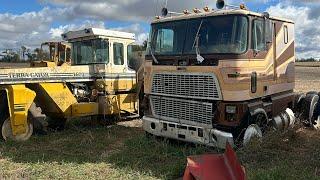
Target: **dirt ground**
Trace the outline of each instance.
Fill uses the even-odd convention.
[[[320,67],[308,67],[296,66],[296,79],[295,90],[298,92],[319,91],[320,91]]]

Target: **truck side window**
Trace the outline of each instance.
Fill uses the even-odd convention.
[[[264,29],[264,21],[259,19],[257,19],[253,21],[252,39],[252,45],[253,50],[258,51],[262,51],[266,50],[266,45],[264,32],[263,27]]]
[[[117,65],[123,65],[124,63],[124,50],[123,50],[124,48],[122,43],[114,43],[113,46],[114,60],[114,64]]]
[[[172,52],[174,47],[174,31],[171,29],[160,29],[158,32],[156,46],[156,52],[160,52],[158,53],[165,52]]]
[[[288,28],[285,24],[284,29],[284,43],[287,44],[288,42]]]

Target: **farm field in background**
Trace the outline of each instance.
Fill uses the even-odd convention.
[[[186,163],[186,157],[193,154],[210,153],[222,153],[223,151],[212,148],[150,138],[146,138],[141,126],[141,120],[119,123],[109,127],[103,126],[89,120],[75,121],[68,122],[66,130],[61,132],[50,132],[46,135],[37,135],[32,137],[30,141],[21,143],[9,142],[0,142],[0,179],[125,179],[174,179],[182,177]],[[298,128],[284,133],[268,134],[264,138],[263,142],[254,142],[250,146],[237,151],[240,160],[246,168],[249,179],[320,179],[320,133],[306,128]],[[300,64],[296,69],[296,92],[305,92],[313,90],[320,91],[320,67],[306,67]]]
[[[297,66],[306,67],[320,67],[320,62],[316,61],[318,62],[295,62],[296,67]]]

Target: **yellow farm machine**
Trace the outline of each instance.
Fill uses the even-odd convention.
[[[78,31],[74,31],[63,34],[62,37],[69,43],[55,42],[50,42],[43,44],[49,47],[49,60],[44,60],[31,63],[31,67],[27,68],[21,68],[1,69],[0,74],[0,93],[1,97],[0,108],[1,117],[0,115],[1,134],[3,139],[12,139],[18,141],[24,141],[29,139],[35,128],[42,128],[47,126],[55,128],[62,128],[67,120],[72,118],[88,116],[95,117],[99,116],[108,119],[109,117],[126,118],[138,117],[138,105],[136,92],[136,72],[128,67],[128,49],[135,42],[135,38],[134,34],[102,29],[91,28]]]

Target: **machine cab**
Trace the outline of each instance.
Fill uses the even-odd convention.
[[[115,73],[132,71],[128,67],[128,50],[131,44],[133,44],[135,40],[135,35],[131,33],[121,32],[109,30],[94,28],[91,28],[78,31],[72,31],[62,35],[63,39],[66,40],[72,44],[72,66],[92,65],[101,67],[104,66],[110,73],[114,72]]]
[[[57,42],[51,41],[53,42],[45,42],[41,44],[41,47],[39,52],[40,56],[41,59],[39,61],[35,61],[31,62],[31,67],[51,67],[65,65],[70,65],[71,63],[71,47],[69,43],[65,42]]]

